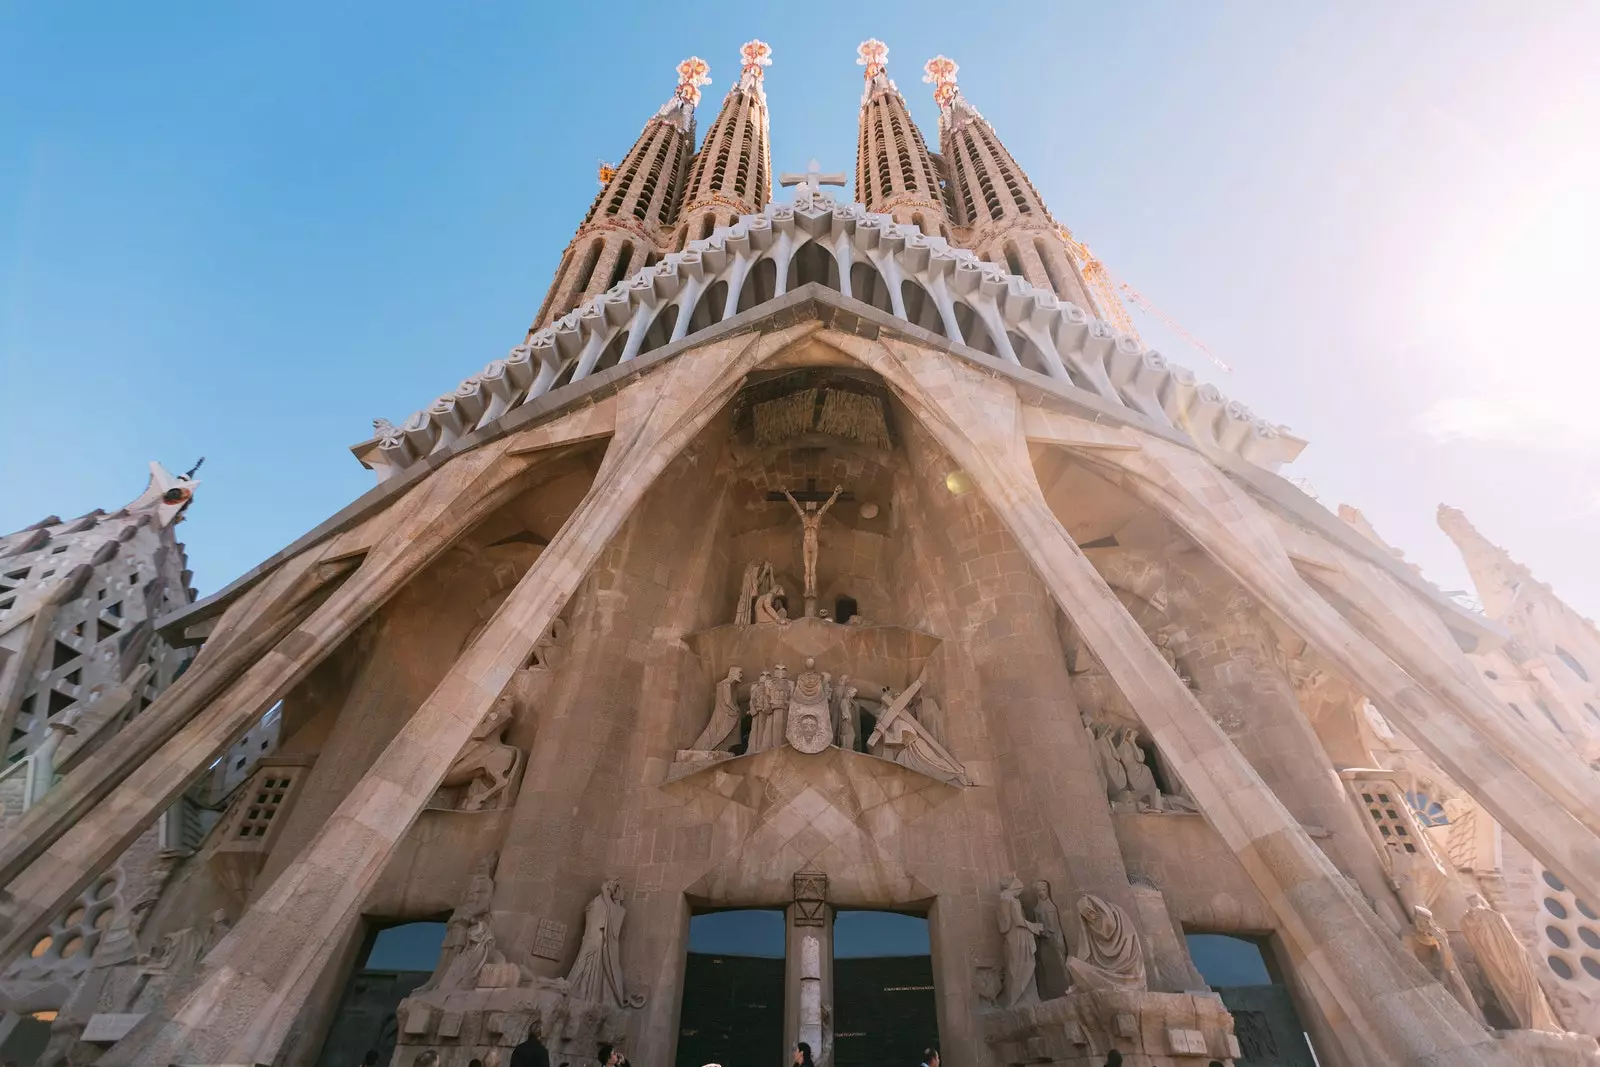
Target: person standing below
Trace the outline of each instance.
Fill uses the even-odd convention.
[[[809,1043],[802,1041],[796,1044],[792,1063],[796,1067],[814,1067],[813,1054]]]
[[[939,1067],[940,1061],[938,1049],[930,1046],[924,1050],[921,1062],[921,1067]]]

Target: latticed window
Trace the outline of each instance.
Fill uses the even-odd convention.
[[[293,783],[292,775],[269,773],[263,776],[259,787],[253,787],[235,831],[235,837],[244,839],[265,837],[282,806]]]
[[[1406,802],[1401,794],[1390,785],[1371,782],[1356,782],[1354,786],[1384,844],[1393,844],[1409,853],[1415,853],[1419,850],[1404,813]]]

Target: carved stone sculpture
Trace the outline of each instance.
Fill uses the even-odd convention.
[[[1137,743],[1138,731],[1132,727],[1110,732],[1109,739],[1113,751],[1123,767],[1128,784],[1127,791],[1121,799],[1133,800],[1137,811],[1162,811],[1162,799],[1152,771],[1144,761],[1143,753]]]
[[[453,911],[448,921],[446,934],[434,973],[417,991],[423,992],[440,987],[455,958],[466,949],[469,939],[469,931],[473,924],[488,918],[495,886],[493,875],[498,861],[498,852],[490,852],[479,859],[460,903]]]
[[[923,682],[919,679],[900,694],[895,696],[889,686],[882,689],[885,705],[868,743],[869,752],[936,779],[957,785],[969,785],[964,767],[924,730],[906,710],[920,689]]]
[[[991,1007],[997,1007],[1003,991],[1003,977],[1001,969],[991,965],[980,964],[975,967],[974,978],[975,989],[983,1003]]]
[[[755,600],[775,585],[771,563],[766,561],[751,561],[746,565],[741,581],[739,600],[736,606],[734,624],[739,625],[747,625],[754,621]]]
[[[917,721],[928,735],[941,746],[947,745],[944,714],[941,705],[929,695],[923,694],[918,700],[915,715]]]
[[[859,744],[859,708],[856,701],[858,690],[854,685],[846,685],[841,689],[837,703],[837,734],[839,747],[847,751],[857,751]]]
[[[822,518],[843,492],[842,486],[836,486],[831,496],[819,509],[816,501],[807,501],[803,507],[786,488],[783,492],[802,522],[802,556],[804,568],[804,596],[810,605],[817,596],[817,567],[820,527]]]
[[[1490,907],[1482,897],[1475,894],[1469,897],[1468,908],[1461,921],[1461,929],[1472,949],[1479,967],[1488,981],[1507,1015],[1513,1019],[1519,1029],[1558,1031],[1562,1029],[1539,985],[1528,955],[1505,917]]]
[[[807,657],[803,671],[792,682],[785,727],[785,737],[789,744],[799,751],[812,754],[822,752],[831,745],[833,738],[830,708],[831,688],[828,674],[816,670],[814,658]]]
[[[1145,965],[1138,935],[1131,919],[1121,907],[1086,893],[1079,900],[1080,935],[1077,948],[1067,962],[1075,991],[1111,989],[1141,991],[1147,989]]]
[[[1041,999],[1048,999],[1065,994],[1070,984],[1066,963],[1069,952],[1059,911],[1051,895],[1051,889],[1048,881],[1041,879],[1033,883],[1034,898],[1033,917],[1041,929],[1036,960],[1036,982]]]
[[[750,701],[750,710],[752,721],[750,734],[746,750],[747,754],[753,754],[771,748],[772,702],[772,679],[770,670],[762,670],[751,688]]]
[[[522,752],[513,746],[502,742],[503,733],[510,727],[514,713],[516,696],[509,686],[497,699],[466,745],[446,773],[441,785],[446,788],[465,786],[467,791],[457,806],[461,811],[481,811],[507,789],[520,762]]]
[[[620,935],[625,913],[619,879],[606,879],[599,893],[586,908],[584,932],[578,955],[568,976],[569,995],[572,999],[619,1007],[637,1006],[643,1003],[643,997],[629,998],[625,990],[620,950]]]
[[[1128,781],[1126,769],[1122,762],[1115,743],[1115,730],[1106,724],[1090,722],[1087,728],[1096,757],[1104,777],[1108,799],[1114,801],[1128,791]]]
[[[736,688],[743,680],[741,667],[733,666],[723,680],[718,683],[714,708],[709,723],[689,748],[698,751],[726,751],[738,742],[741,713],[736,694]]]
[[[218,910],[212,913],[210,924],[205,928],[187,927],[164,936],[162,943],[137,959],[141,973],[147,976],[164,976],[170,979],[176,979],[192,973],[204,957],[226,934],[230,928],[225,911]]]
[[[1439,926],[1431,911],[1425,907],[1417,907],[1413,909],[1414,923],[1414,942],[1417,956],[1433,977],[1446,987],[1467,1012],[1482,1022],[1482,1015],[1469,987],[1457,966],[1447,933]]]
[[[789,707],[795,684],[788,676],[788,670],[785,664],[779,663],[774,666],[768,687],[771,715],[767,747],[772,748],[780,746],[786,742]]]
[[[1002,1005],[1009,1008],[1037,1002],[1038,998],[1034,980],[1038,936],[1043,933],[1043,926],[1027,919],[1021,899],[1022,883],[1014,877],[1002,885],[997,912],[997,924],[1004,940],[1005,956],[1005,984]]]
[[[789,619],[786,607],[780,601],[786,596],[782,585],[776,585],[756,598],[754,608],[754,623],[760,624],[786,625]]]

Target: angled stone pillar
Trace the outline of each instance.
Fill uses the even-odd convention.
[[[469,736],[649,486],[665,467],[734,395],[745,373],[787,337],[743,335],[716,341],[677,358],[618,393],[615,432],[593,484],[578,507],[439,684],[326,823],[204,961],[195,980],[173,995],[101,1059],[107,1067],[128,1067],[151,1063],[274,1063],[289,1045],[301,1010],[323,971],[323,945],[339,941],[359,919],[362,904],[399,840],[411,826]]]
[[[116,857],[209,765],[245,730],[297,684],[399,588],[477,522],[527,486],[522,477],[536,461],[510,451],[530,443],[526,434],[510,436],[448,464],[406,496],[386,528],[387,536],[371,547],[356,572],[294,629],[210,701],[186,700],[167,715],[188,708],[190,720],[66,830],[10,883],[0,903],[0,956],[13,952]],[[74,811],[83,811],[90,769],[108,764],[127,771],[120,742],[103,761],[92,758],[59,788],[65,796],[50,814],[56,828]],[[243,638],[229,644],[217,663],[232,662],[259,647],[255,640]],[[314,548],[306,554],[314,559],[323,553]]]
[[[1403,660],[1421,668],[1412,677],[1300,578],[1267,516],[1253,500],[1218,469],[1182,446],[1126,431],[1104,431],[1064,416],[1053,416],[1065,436],[1074,432],[1068,422],[1102,435],[1103,444],[1087,446],[1101,461],[1125,472],[1124,486],[1175,522],[1256,597],[1355,683],[1455,780],[1469,788],[1497,820],[1570,885],[1581,886],[1591,898],[1600,896],[1600,841],[1565,802],[1582,800],[1569,792],[1553,793],[1527,774],[1492,740],[1504,731],[1480,732],[1478,726],[1489,726],[1459,698],[1467,687],[1431,665],[1413,639],[1391,646]],[[1373,613],[1408,612],[1409,593],[1393,588]],[[1600,820],[1599,796],[1581,807],[1584,820]],[[1028,435],[1045,441],[1053,431],[1042,423]]]
[[[1032,472],[1019,398],[1013,388],[955,360],[930,358],[927,352],[895,340],[872,341],[830,333],[824,338],[879,373],[985,495],[1152,735],[1221,837],[1233,850],[1280,921],[1280,934],[1302,954],[1309,979],[1323,987],[1345,1014],[1332,1022],[1345,1048],[1374,1050],[1363,1062],[1373,1067],[1448,1063],[1460,1067],[1510,1064],[1495,1042],[1385,930],[1187,689],[1054,517]]]

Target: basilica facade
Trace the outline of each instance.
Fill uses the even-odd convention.
[[[600,189],[523,341],[413,415],[353,446],[377,487],[220,592],[161,617],[163,641],[200,650],[193,666],[106,744],[43,789],[0,844],[0,948],[24,955],[143,832],[270,715],[272,738],[245,756],[208,832],[169,859],[158,886],[116,914],[121,947],[97,956],[53,1019],[47,1064],[345,1064],[376,1048],[392,1064],[498,1065],[535,1040],[559,1063],[591,1067],[606,1042],[640,1065],[779,1065],[802,1040],[825,1067],[915,1059],[936,1044],[948,1065],[1098,1067],[1114,1049],[1134,1066],[1596,1064],[1600,995],[1600,688],[1600,634],[1454,512],[1440,513],[1479,583],[1482,605],[1459,604],[1426,582],[1355,511],[1330,512],[1277,473],[1306,444],[1111,325],[1065,231],[940,56],[925,68],[940,110],[937,152],[912,121],[880,42],[866,41],[855,202],[822,169],[772,174],[764,79],[771,49],[754,41],[703,140],[695,123],[708,65],[696,58]],[[384,955],[412,933],[428,946],[420,965]]]

